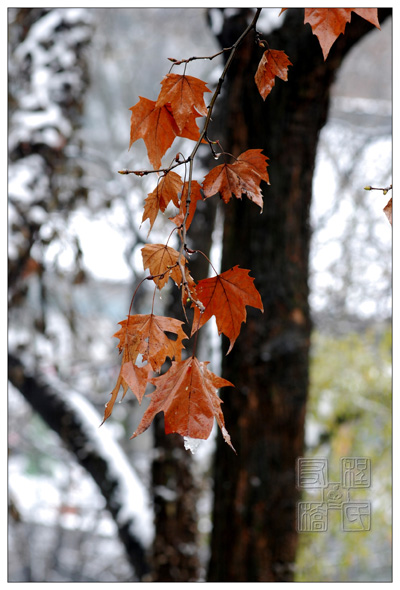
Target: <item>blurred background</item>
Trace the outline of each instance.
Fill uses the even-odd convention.
[[[8,579],[12,582],[127,582],[147,575],[139,564],[154,539],[152,468],[154,449],[152,429],[133,441],[128,440],[143,414],[130,392],[100,429],[104,406],[120,372],[117,341],[112,337],[127,314],[133,292],[143,276],[140,249],[148,240],[148,222],[141,226],[143,200],[153,188],[152,179],[118,175],[118,169],[149,169],[145,148],[139,141],[128,152],[130,109],[141,96],[156,100],[161,79],[170,69],[169,57],[211,56],[220,50],[204,9],[8,9],[8,14],[8,240],[9,302],[8,347],[20,376],[10,380],[8,394]],[[382,210],[389,197],[362,190],[365,185],[385,187],[392,183],[392,27],[390,18],[355,45],[341,67],[333,89],[328,121],[321,133],[313,182],[310,300],[313,323],[309,391],[305,436],[307,457],[327,456],[336,482],[341,456],[368,456],[372,463],[372,484],[368,491],[372,514],[371,531],[344,534],[335,518],[325,533],[300,532],[295,571],[296,581],[389,581],[391,577],[391,228]],[[186,555],[196,552],[198,579],[205,580],[211,528],[213,436],[192,455],[186,450],[197,489],[195,527],[197,543]],[[188,73],[207,81],[212,90],[222,70],[222,59],[194,61]],[[207,358],[217,373],[221,356],[215,333],[208,334]],[[150,238],[153,243],[164,242],[169,232],[167,215],[157,220]],[[278,9],[264,9],[260,26],[267,31],[279,24]],[[93,448],[103,462],[98,482],[84,460],[92,461]],[[151,292],[145,285],[136,299],[136,311],[145,313]],[[212,260],[219,261],[221,228],[217,222],[213,235]],[[71,421],[56,423],[50,413],[59,403]],[[160,313],[170,304],[170,295],[163,291],[156,304]],[[72,423],[77,432],[73,444],[61,431]],[[175,492],[167,487],[156,491],[167,500]],[[174,154],[186,146],[173,145]]]

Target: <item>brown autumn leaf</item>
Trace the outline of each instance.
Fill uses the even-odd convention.
[[[354,12],[375,26],[380,29],[377,12],[377,8],[305,8],[305,15],[304,24],[308,23],[311,25],[313,34],[317,36],[323,52],[324,60],[326,60],[332,46],[340,34],[344,33],[346,25],[351,19],[351,13]]]
[[[131,361],[122,364],[120,374],[124,381],[135,395],[140,404],[143,398],[148,382],[150,373],[152,373],[151,365],[148,363],[143,366],[137,366]]]
[[[189,120],[197,113],[197,117],[202,116],[206,116],[208,111],[204,101],[203,94],[206,92],[211,92],[203,81],[192,76],[185,75],[181,75],[170,73],[165,76],[161,83],[162,89],[157,100],[156,106],[161,107],[169,103],[174,118],[181,134],[183,132]]]
[[[192,180],[191,185],[190,199],[188,216],[186,220],[186,230],[188,230],[190,226],[194,216],[196,209],[198,201],[203,199],[201,191],[201,185],[196,181]],[[181,198],[179,211],[178,214],[169,219],[179,227],[182,225],[186,214],[186,207],[188,192],[188,187],[189,183],[186,181],[184,185]]]
[[[111,398],[106,405],[103,422],[110,416],[121,387],[123,391],[122,400],[125,396],[129,387],[141,404],[149,378],[150,371],[159,372],[167,358],[181,360],[181,354],[183,347],[182,341],[187,338],[182,328],[182,322],[173,318],[158,316],[148,314],[146,315],[129,315],[127,319],[120,322],[121,329],[113,336],[119,338],[118,348],[122,356],[121,367],[117,382],[111,393]],[[144,366],[135,366],[139,353],[145,363]]]
[[[121,386],[123,387],[122,399],[124,398],[129,387],[127,383],[123,378],[120,371],[116,384],[110,395],[111,395],[111,399],[107,402],[105,406],[105,410],[103,419],[102,424],[109,418],[112,413],[114,405],[119,393]]]
[[[131,112],[130,148],[134,142],[141,138],[144,140],[150,162],[155,169],[160,168],[162,158],[173,142],[178,133],[178,129],[175,121],[169,109],[164,105],[160,107],[156,107],[156,102],[143,97],[139,97],[139,102],[130,108]]]
[[[256,84],[261,96],[265,100],[275,84],[275,77],[277,76],[284,81],[287,81],[288,66],[292,65],[287,55],[283,51],[267,49],[264,53],[260,61],[255,77]]]
[[[173,361],[169,370],[162,375],[148,380],[157,387],[154,392],[148,395],[151,399],[150,405],[143,416],[141,422],[131,438],[134,438],[145,431],[151,424],[157,412],[164,412],[165,430],[166,434],[174,433],[198,439],[207,439],[210,435],[215,417],[226,442],[233,448],[228,432],[226,431],[223,414],[221,408],[222,401],[217,394],[219,388],[233,385],[228,381],[209,371],[207,367],[208,363],[199,361],[194,356],[179,362]]]
[[[158,316],[151,314],[138,314],[129,316],[126,320],[120,322],[121,329],[114,335],[120,339],[120,346],[125,347],[125,343],[129,343],[130,339],[134,339],[138,338],[138,352],[142,355],[143,361],[148,361],[154,371],[158,372],[167,358],[180,360],[183,347],[182,341],[188,338],[182,328],[182,322],[173,318]],[[136,359],[129,358],[123,361],[125,362],[132,360],[134,363]],[[173,338],[168,337],[174,334]]]
[[[199,116],[196,110],[192,109],[191,117],[187,120],[186,124],[182,131],[177,134],[180,137],[189,139],[194,141],[198,141],[200,134],[200,130],[196,121]],[[207,142],[203,137],[202,143],[206,144]]]
[[[199,329],[214,315],[216,320],[219,335],[223,333],[230,339],[230,346],[227,354],[230,352],[240,332],[241,324],[246,321],[246,306],[251,306],[264,311],[260,295],[254,285],[254,279],[249,276],[249,270],[239,268],[239,265],[214,277],[201,280],[196,284],[196,295],[206,309],[203,313],[194,305],[194,315],[192,327],[192,335]]]
[[[389,221],[392,226],[392,198],[391,198],[386,205],[383,210]]]
[[[123,388],[122,400],[125,396],[127,391],[130,386],[125,379],[122,372],[124,365],[128,363],[135,363],[140,352],[140,338],[138,334],[132,333],[133,334],[122,333],[120,331],[113,336],[119,337],[118,349],[122,354],[121,369],[115,386],[111,393],[111,398],[105,407],[103,422],[111,415],[113,408],[121,387]],[[144,394],[144,390],[139,390],[131,387],[132,391],[140,403]]]
[[[142,219],[142,223],[148,219],[150,222],[149,234],[153,226],[156,218],[159,211],[164,212],[171,200],[178,209],[180,205],[179,196],[182,189],[183,182],[180,176],[171,170],[160,178],[155,189],[146,197],[143,215]]]
[[[262,179],[269,184],[269,176],[267,170],[267,162],[268,158],[262,154],[260,149],[252,149],[244,152],[231,164],[222,164],[212,169],[206,176],[203,182],[203,190],[205,198],[209,198],[219,192],[224,202],[228,203],[233,195],[240,200],[243,193],[263,210],[263,197],[259,186]]]
[[[267,162],[268,158],[262,154],[262,149],[250,149],[241,154],[237,159],[236,164],[239,169],[243,169],[241,168],[244,167],[250,172],[252,172],[256,175],[262,180],[269,184],[269,176],[267,170]]]
[[[182,271],[178,264],[179,256],[179,252],[173,248],[163,244],[147,244],[141,249],[144,269],[149,269],[150,273],[154,276],[153,280],[160,291],[171,277],[178,287],[182,285]],[[185,270],[185,279],[189,287],[193,289],[195,285],[193,278],[190,275],[187,266],[187,259],[181,254],[181,262],[182,266]]]
[[[200,135],[199,129],[196,123],[196,118],[200,116],[193,108],[191,112],[191,117],[187,120],[183,129],[179,130],[178,126],[171,111],[171,106],[168,104],[158,107],[156,102],[143,97],[139,97],[139,102],[130,108],[131,112],[130,149],[133,143],[141,138],[144,140],[147,150],[149,160],[154,169],[161,168],[163,156],[170,147],[177,136],[197,141]]]
[[[354,8],[353,11],[355,13],[362,18],[366,20],[376,27],[376,28],[380,29],[380,26],[378,16],[378,9],[376,8]]]

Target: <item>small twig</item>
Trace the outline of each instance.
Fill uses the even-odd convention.
[[[218,273],[208,256],[203,252],[200,250],[193,250],[186,247],[185,249],[188,254],[192,254],[197,253],[202,255],[207,261],[212,268],[216,275],[218,275]]]
[[[364,190],[378,190],[383,192],[383,195],[386,195],[391,189],[392,191],[392,183],[391,185],[385,188],[380,187],[376,187],[368,186],[364,187]]]
[[[222,50],[211,56],[195,56],[185,59],[178,60],[174,58],[166,58],[170,61],[174,64],[170,67],[172,67],[176,65],[187,64],[192,61],[197,60],[212,60],[226,52],[227,52],[231,50],[233,46],[228,48],[223,48]]]
[[[122,169],[117,172],[122,175],[134,174],[138,176],[142,177],[149,174],[158,173],[162,173],[166,174],[171,170],[181,165],[189,162],[189,159],[180,160],[176,160],[174,157],[174,164],[172,164],[167,168],[163,168],[155,170],[156,169],[146,170],[136,170]]]

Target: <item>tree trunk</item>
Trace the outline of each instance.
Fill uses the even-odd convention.
[[[184,448],[182,437],[176,434],[165,435],[163,414],[159,413],[154,420],[154,458],[152,464],[152,489],[154,501],[155,538],[152,549],[152,566],[151,581],[156,582],[187,582],[198,581],[201,576],[201,566],[198,549],[197,506],[199,491],[193,472],[193,458],[190,452]],[[204,204],[200,202],[188,238],[190,247],[192,242],[194,247],[209,255],[211,247],[212,230],[216,209],[214,202]],[[172,293],[170,302],[167,307],[166,314],[185,322],[180,291],[175,288]],[[197,281],[207,276],[208,262],[202,255],[195,255],[191,261],[191,273]],[[187,351],[193,350],[193,338],[184,342]],[[187,308],[186,313],[191,316],[192,311]]]
[[[308,382],[309,350],[311,326],[308,298],[309,214],[314,166],[319,133],[327,118],[330,88],[337,70],[348,49],[372,27],[354,15],[325,62],[318,41],[304,21],[303,9],[290,9],[281,28],[265,36],[270,48],[284,50],[293,64],[289,69],[288,82],[278,80],[264,103],[253,80],[263,50],[254,43],[254,36],[249,35],[242,44],[230,71],[220,104],[224,120],[223,149],[237,155],[249,148],[260,148],[269,159],[270,186],[263,185],[264,213],[244,196],[242,201],[232,200],[225,209],[222,270],[226,270],[237,264],[250,270],[264,305],[264,314],[249,307],[247,321],[232,351],[223,361],[223,377],[235,384],[236,389],[223,393],[225,422],[237,452],[236,457],[219,435],[214,470],[214,502],[209,581],[292,581],[297,544],[295,468],[296,458],[302,456]],[[220,41],[223,47],[229,47],[246,27],[247,10],[225,19]]]

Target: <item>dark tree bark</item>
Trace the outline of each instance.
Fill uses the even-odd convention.
[[[182,437],[176,434],[165,435],[163,414],[157,414],[154,421],[154,441],[155,451],[152,466],[152,480],[155,520],[155,537],[152,549],[152,570],[151,579],[155,582],[183,582],[198,581],[201,567],[198,551],[197,506],[199,495],[198,487],[193,474],[193,460],[190,451],[185,450]],[[212,244],[212,232],[216,208],[214,203],[200,203],[188,237],[190,243],[208,255]],[[203,256],[197,255],[191,261],[191,272],[196,280],[207,277],[208,262]],[[175,289],[166,313],[185,322],[182,306],[180,291]],[[192,338],[185,341],[186,351],[192,350]],[[185,311],[189,316],[192,312],[189,309]]]
[[[152,492],[154,504],[155,537],[152,549],[152,565],[151,582],[184,582],[197,581],[199,573],[199,564],[197,548],[197,534],[196,505],[197,493],[192,471],[191,458],[183,446],[182,437],[176,434],[165,435],[163,417],[159,414],[154,422],[155,436],[155,457],[152,463]]]
[[[292,9],[287,12],[283,26],[265,37],[271,48],[284,50],[293,64],[289,69],[289,82],[277,80],[271,94],[263,102],[255,85],[254,76],[263,51],[254,42],[254,36],[250,35],[243,42],[228,74],[227,83],[219,104],[223,122],[223,145],[225,150],[237,155],[249,148],[261,148],[270,159],[270,186],[263,185],[264,213],[244,196],[242,201],[232,200],[225,209],[222,271],[237,264],[250,270],[263,301],[264,313],[248,308],[248,319],[232,351],[223,361],[223,377],[235,384],[237,389],[223,392],[225,422],[237,452],[236,457],[219,435],[214,470],[214,504],[209,581],[292,581],[297,544],[296,515],[295,461],[303,452],[304,424],[306,408],[311,324],[308,298],[309,214],[314,166],[319,133],[327,118],[330,89],[336,73],[347,51],[373,27],[354,14],[344,36],[338,38],[325,63],[317,39],[303,23],[303,9]],[[249,11],[243,10],[233,17],[224,19],[224,27],[219,39],[222,47],[229,47],[246,27]],[[390,12],[381,10],[380,21]]]

